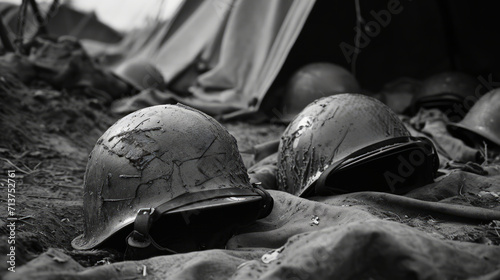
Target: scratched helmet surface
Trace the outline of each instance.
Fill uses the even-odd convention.
[[[338,65],[331,63],[319,62],[321,63],[313,63],[305,65],[294,73],[287,83],[283,100],[283,108],[282,121],[289,122],[309,104],[315,100],[324,97],[340,93],[351,92],[360,92],[360,87],[355,77],[350,72]]]
[[[370,182],[365,186],[348,187],[349,183],[361,178],[369,178],[368,172],[377,168],[377,162],[386,166],[394,165],[392,168],[398,168],[391,159],[427,147],[430,152],[435,152],[431,143],[420,139],[412,138],[402,122],[388,107],[378,100],[364,95],[345,93],[319,99],[307,106],[289,125],[281,138],[278,157],[278,189],[300,196],[308,196],[318,194],[329,194],[328,188],[336,188],[345,192],[361,190],[370,190]],[[334,173],[339,174],[341,170],[352,170],[347,181],[331,186],[335,178]],[[369,162],[373,165],[368,168],[358,168]],[[423,182],[407,181],[401,183],[414,184]],[[431,157],[434,165],[437,157],[434,153]],[[431,171],[428,177],[433,176]]]
[[[129,61],[122,64],[116,69],[112,72],[119,78],[124,81],[138,90],[142,90],[150,88],[161,90],[165,89],[165,83],[164,78],[162,74],[158,69],[158,68],[151,63],[144,61]]]
[[[196,210],[205,211],[211,208],[230,207],[243,204],[249,205],[247,211],[253,220],[268,215],[271,206],[269,200],[263,201],[267,194],[249,183],[249,179],[234,138],[224,127],[211,117],[199,111],[183,105],[160,105],[146,108],[127,115],[115,123],[100,137],[90,155],[85,173],[83,202],[84,214],[84,233],[73,240],[72,246],[77,249],[91,249],[101,244],[119,231],[132,231],[127,227],[134,224],[140,210],[144,208],[169,209],[159,213],[164,216],[170,213]],[[170,224],[170,231],[177,229]],[[224,220],[219,217],[214,220]]]

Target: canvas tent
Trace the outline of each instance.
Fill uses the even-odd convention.
[[[377,91],[386,83],[401,77],[421,79],[438,72],[454,69],[492,80],[500,78],[500,57],[495,50],[499,40],[493,22],[496,3],[484,4],[471,1],[376,1],[360,2],[359,9],[362,22],[358,25],[354,1],[300,0],[265,1],[223,0],[190,0],[183,2],[171,22],[131,34],[121,44],[89,49],[94,54],[119,55],[118,63],[132,59],[148,60],[156,65],[162,72],[173,93],[191,93],[192,97],[184,100],[173,94],[149,92],[120,103],[122,108],[130,111],[148,105],[179,100],[212,114],[252,112],[264,106],[275,106],[271,99],[263,101],[265,96],[274,97],[273,92],[299,67],[311,62],[326,61],[342,65],[351,71],[355,65],[357,77],[363,87],[370,91]],[[355,45],[355,37],[359,36],[359,45]],[[358,54],[354,60],[355,49]]]
[[[196,0],[184,2],[171,22],[159,28],[153,28],[150,33],[140,33],[139,39],[125,40],[125,44],[107,49],[106,52],[113,54],[126,52],[122,61],[138,59],[151,61],[161,70],[167,82],[180,91],[187,91],[189,88],[178,85],[199,85],[191,89],[195,99],[183,101],[196,107],[208,101],[212,106],[202,106],[204,110],[213,114],[238,110],[248,107],[248,103],[254,100],[253,96],[243,94],[243,92],[251,92],[263,96],[272,83],[279,70],[278,66],[282,64],[308,14],[303,12],[311,9],[314,3],[310,1],[202,1]],[[253,40],[253,35],[260,40]]]

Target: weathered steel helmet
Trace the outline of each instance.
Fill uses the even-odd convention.
[[[448,129],[452,134],[464,139],[468,142],[476,142],[482,138],[486,139],[491,142],[499,146],[500,146],[500,89],[494,89],[483,96],[479,99],[465,116],[463,120],[457,123],[452,123],[448,124]],[[483,144],[480,140],[478,144]]]
[[[283,113],[281,119],[284,122],[289,122],[309,104],[315,100],[323,97],[346,92],[360,92],[360,87],[355,77],[345,69],[337,65],[330,63],[313,63],[305,66],[296,71],[289,80],[286,86],[283,102]]]
[[[428,139],[411,137],[404,125],[388,107],[374,98],[357,94],[339,94],[317,100],[305,108],[288,126],[281,139],[278,158],[278,189],[300,196],[320,195],[367,190],[402,193],[432,181],[438,166],[437,154],[433,145]]]
[[[160,71],[152,64],[148,62],[142,61],[130,61],[122,64],[116,69],[115,69],[113,73],[122,80],[124,81],[138,90],[143,90],[148,88],[152,88],[160,90],[165,90],[165,83],[164,78]]]
[[[421,108],[438,108],[446,111],[455,104],[462,104],[467,97],[474,95],[478,85],[478,81],[468,74],[458,72],[444,72],[432,76],[424,80],[419,90],[416,92],[412,101],[412,110],[414,114]]]
[[[127,115],[118,121],[101,136],[90,155],[85,175],[83,203],[84,213],[84,233],[73,240],[72,246],[77,249],[92,249],[110,240],[119,241],[130,251],[144,249],[142,253],[129,257],[134,259],[139,255],[149,257],[157,251],[177,252],[210,248],[202,241],[196,242],[186,237],[198,234],[195,230],[205,235],[215,225],[211,232],[215,235],[222,229],[251,222],[268,215],[272,207],[272,199],[267,192],[255,185],[251,185],[233,136],[213,118],[199,111],[183,105],[160,105],[146,108]],[[203,227],[196,227],[197,223],[211,221]],[[167,242],[158,242],[163,238]]]

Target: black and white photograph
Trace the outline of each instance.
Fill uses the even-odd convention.
[[[320,280],[447,279],[500,280],[500,31],[498,21],[500,3],[493,1],[441,0],[0,0],[0,278],[8,280],[176,279],[183,280]]]

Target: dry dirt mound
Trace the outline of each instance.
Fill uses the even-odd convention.
[[[16,267],[51,247],[70,249],[70,241],[81,227],[81,215],[82,205],[81,201],[83,178],[88,153],[99,136],[116,118],[105,113],[102,107],[94,100],[76,92],[57,91],[45,85],[26,86],[14,78],[3,74],[0,80],[0,115],[2,132],[0,136],[0,164],[2,171],[0,178],[2,185],[1,201],[4,206],[10,203],[12,212],[9,218],[17,218],[15,225]],[[9,248],[7,240],[11,232],[3,218],[0,225],[0,251],[7,252]],[[9,170],[14,170],[15,192],[8,197],[7,188],[8,178]],[[6,265],[6,255],[2,253],[2,266]]]

